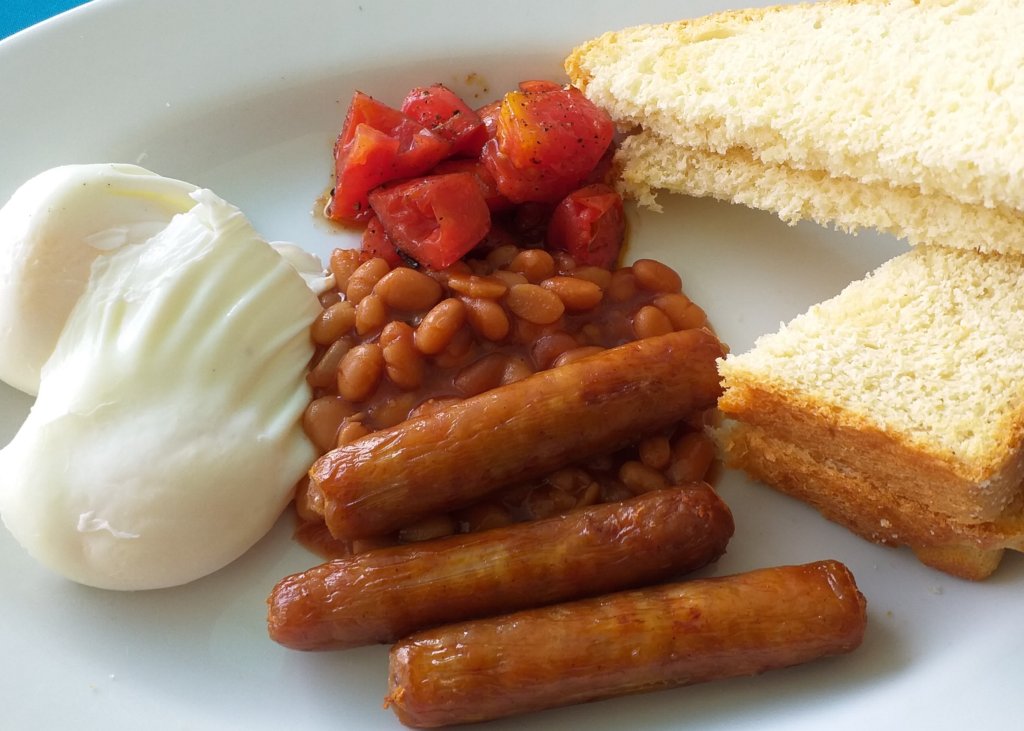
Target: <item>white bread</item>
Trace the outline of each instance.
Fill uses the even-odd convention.
[[[650,204],[653,188],[717,197],[776,212],[790,223],[804,217],[845,228],[876,227],[918,244],[947,244],[998,251],[1024,250],[1024,39],[1024,0],[832,0],[828,2],[724,13],[693,20],[610,32],[574,50],[565,62],[569,78],[625,128],[645,130],[644,136],[626,141],[618,155],[626,190]]]
[[[971,244],[978,249],[996,252],[1024,252],[1024,214],[1003,206],[992,208],[966,204],[942,193],[924,194],[912,187],[894,187],[884,182],[860,183],[847,178],[831,177],[819,171],[798,170],[784,164],[767,165],[759,161],[746,149],[732,148],[723,154],[677,146],[646,130],[625,139],[617,155],[620,191],[644,205],[659,211],[654,189],[661,189],[696,197],[711,197],[775,213],[790,225],[806,218],[853,234],[860,228],[872,228],[907,240],[914,245],[967,241],[964,231],[969,233]]]
[[[761,337],[750,352],[728,356],[720,365],[725,392],[718,406],[729,420],[719,434],[728,462],[777,488],[810,503],[827,516],[875,542],[910,546],[925,563],[966,578],[983,579],[995,568],[1004,548],[1024,549],[1024,497],[1021,490],[1024,461],[1024,256],[990,255],[944,247],[917,247],[783,326],[777,333]]]

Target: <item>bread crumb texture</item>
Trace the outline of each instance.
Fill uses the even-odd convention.
[[[877,428],[938,457],[970,466],[979,478],[1007,466],[1007,459],[1018,451],[1024,431],[1024,257],[980,254],[946,247],[919,247],[882,265],[871,275],[846,287],[838,296],[814,306],[775,333],[760,337],[748,353],[728,356],[719,366],[727,388],[753,388],[773,392],[809,413],[826,414],[835,424]]]
[[[820,170],[798,170],[786,164],[763,164],[744,148],[733,148],[722,154],[675,145],[646,130],[625,138],[616,156],[620,191],[647,207],[658,210],[655,188],[697,197],[712,197],[775,213],[790,225],[806,218],[851,234],[866,226],[906,240],[912,245],[954,243],[963,247],[998,252],[1024,252],[1024,215],[1005,206],[988,207],[965,204],[943,193],[924,194],[915,188],[891,186],[882,182],[863,184],[850,178],[832,177]]]
[[[925,195],[943,194],[963,203],[1024,209],[1024,0],[902,0],[836,1],[732,12],[657,26],[645,26],[609,33],[576,49],[565,63],[571,79],[624,126],[639,125],[676,144],[723,154],[735,147],[756,150],[760,161],[859,181],[913,187]]]

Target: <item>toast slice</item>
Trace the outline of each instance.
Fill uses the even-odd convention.
[[[790,225],[806,219],[850,233],[868,227],[906,240],[913,245],[940,245],[969,239],[976,249],[1000,253],[1024,251],[1024,214],[1004,206],[988,207],[964,203],[940,192],[924,193],[910,186],[896,187],[884,182],[866,183],[809,170],[800,170],[785,164],[764,164],[745,148],[732,148],[721,154],[702,149],[680,147],[646,130],[625,138],[616,156],[620,192],[657,211],[656,189],[697,197],[710,197],[774,213]]]
[[[618,156],[628,191],[649,204],[655,188],[734,201],[779,213],[787,221],[810,218],[849,230],[868,226],[891,232],[913,244],[943,244],[997,251],[1024,250],[1024,73],[1024,0],[833,0],[723,13],[697,19],[610,32],[575,49],[565,63],[571,81],[611,114],[622,128],[645,133],[625,143]]]
[[[926,564],[965,578],[982,579],[994,571],[1005,548],[1024,550],[1024,300],[1024,256],[980,253],[945,247],[921,246],[882,265],[876,271],[757,342],[749,352],[728,356],[719,364],[725,390],[718,406],[728,419],[718,434],[727,462],[778,489],[810,503],[827,517],[878,543],[910,546]]]

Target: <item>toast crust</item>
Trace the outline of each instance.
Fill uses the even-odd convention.
[[[1019,449],[1007,454],[1003,463],[983,469],[957,461],[944,454],[938,454],[896,432],[886,430],[865,418],[796,394],[786,394],[747,383],[734,376],[727,375],[724,381],[725,391],[718,406],[725,416],[764,429],[775,438],[794,444],[804,445],[819,459],[843,464],[872,477],[879,488],[899,498],[931,506],[934,511],[966,524],[995,520],[1022,500],[1021,482],[1024,477],[1024,453]]]
[[[825,3],[817,2],[783,3],[757,8],[747,8],[728,10],[694,18],[684,19],[663,24],[679,43],[693,43],[720,37],[724,34],[731,34],[732,30],[761,20],[771,15],[799,8],[809,9],[827,6],[884,5],[889,0],[831,0]],[[655,26],[645,24],[607,32],[574,48],[564,62],[564,68],[572,84],[584,92],[592,77],[589,59],[607,54],[613,48],[633,36]]]
[[[810,505],[828,519],[843,526],[865,539],[881,545],[910,547],[923,563],[958,577],[974,580],[984,579],[995,570],[1005,549],[1024,550],[1024,512],[1019,507],[1009,510],[996,520],[978,523],[962,523],[929,509],[927,505],[897,496],[878,482],[877,476],[854,468],[840,461],[823,459],[807,450],[773,436],[760,427],[739,423],[728,423],[717,433],[727,465],[743,470],[752,477]]]
[[[677,145],[722,154],[736,147],[751,150],[761,161],[870,184],[880,182],[917,189],[922,194],[942,193],[965,205],[1024,211],[1024,181],[1019,177],[1023,82],[1016,72],[1024,55],[1016,39],[1024,25],[1024,8],[1017,4],[984,3],[979,0],[828,0],[720,13],[694,19],[644,25],[608,32],[575,48],[563,62],[570,80],[610,113],[623,130],[646,129]],[[984,121],[992,133],[979,132]]]

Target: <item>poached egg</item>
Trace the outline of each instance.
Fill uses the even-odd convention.
[[[197,186],[158,175],[139,166],[122,164],[63,165],[41,173],[20,186],[0,212],[0,380],[33,396],[38,390],[40,369],[53,350],[67,317],[84,290],[93,260],[122,246],[144,242],[164,228],[173,216],[191,209],[196,203],[190,196]]]
[[[42,361],[35,379],[32,362],[18,369],[4,356],[3,376],[18,387],[37,385],[38,396],[23,426],[0,454],[0,515],[13,536],[42,564],[77,582],[102,588],[129,590],[174,586],[208,575],[240,556],[272,527],[317,453],[301,428],[301,416],[311,396],[304,376],[313,351],[308,328],[321,309],[317,297],[293,266],[255,231],[240,211],[208,191],[128,166],[109,166],[105,171],[74,169],[43,175],[51,189],[37,182],[36,200],[63,201],[66,205],[34,209],[33,221],[15,245],[37,250],[40,260],[5,269],[27,273],[29,278],[0,281],[7,325],[0,332],[1,351],[10,355],[12,342],[32,344],[33,359]],[[70,294],[55,307],[41,308],[30,292],[45,275],[42,260],[63,259],[59,269]],[[48,332],[32,334],[23,318],[40,318]],[[96,205],[67,187],[81,184]],[[0,220],[12,220],[6,207]],[[71,234],[52,239],[60,229]]]

